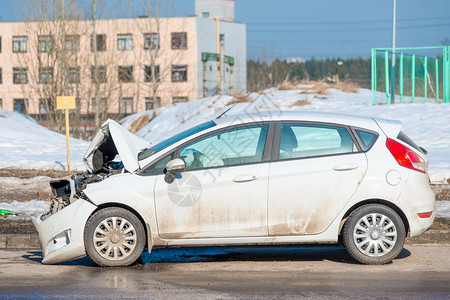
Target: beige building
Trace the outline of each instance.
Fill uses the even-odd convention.
[[[36,23],[21,22],[7,23],[0,23],[0,108],[32,114],[45,114],[53,108],[55,95],[74,95],[77,100],[77,113],[84,115],[92,114],[95,109],[95,99],[102,99],[99,105],[110,114],[125,115],[154,108],[154,89],[161,106],[194,100],[219,93],[246,92],[246,28],[244,24],[234,22],[234,7],[230,10],[230,0],[223,1],[227,11],[218,18],[214,19],[212,14],[199,6],[202,16],[152,19],[147,18],[98,20],[95,25],[95,35],[93,21],[68,21],[63,24],[50,22]],[[157,76],[154,81],[152,75]]]

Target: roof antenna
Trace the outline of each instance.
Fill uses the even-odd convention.
[[[223,116],[238,104],[240,103],[250,95],[253,93],[251,92],[246,95],[242,97],[240,97],[239,101],[235,103],[229,108],[226,110],[215,119],[219,119]]]

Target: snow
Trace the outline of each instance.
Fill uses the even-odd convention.
[[[67,170],[66,140],[65,136],[49,130],[41,126],[34,120],[22,114],[0,109],[0,168],[8,167],[38,169],[52,169]],[[71,169],[76,170],[84,170],[84,166],[82,162],[83,155],[89,143],[81,140],[70,138],[71,162]]]

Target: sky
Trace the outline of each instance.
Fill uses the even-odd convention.
[[[299,57],[303,59],[322,59],[334,57],[369,57],[371,48],[379,48],[392,47],[392,34],[393,0],[246,0],[235,0],[235,21],[247,24],[247,57],[253,59],[265,59],[272,60],[276,58],[285,59],[289,57]],[[450,0],[396,0],[397,20],[396,47],[441,46],[443,42],[450,46]],[[195,15],[195,0],[172,0],[170,16]],[[2,5],[0,12],[3,21],[15,21],[20,10],[20,1],[0,0]],[[103,0],[113,7],[121,7],[118,14],[122,17],[129,17],[128,9],[130,1],[138,8],[142,0]]]

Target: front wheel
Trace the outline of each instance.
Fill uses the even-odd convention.
[[[92,215],[88,221],[85,228],[84,237],[85,248],[88,255],[95,263],[101,266],[128,266],[135,262],[140,256],[145,246],[145,231],[143,226],[139,219],[132,213],[126,209],[115,207],[109,207],[101,210]]]
[[[405,227],[402,220],[396,212],[390,208],[379,204],[368,204],[359,208],[352,213],[346,222],[343,229],[343,243],[349,254],[358,261],[365,264],[385,264],[390,262],[397,257],[403,248],[406,236]]]

